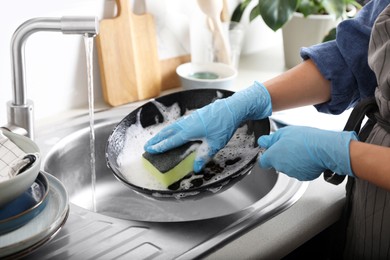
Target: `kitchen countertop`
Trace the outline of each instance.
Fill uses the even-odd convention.
[[[310,182],[307,190],[301,198],[292,206],[278,215],[218,249],[205,258],[207,259],[275,259],[283,257],[334,223],[340,217],[345,194],[344,183],[337,186],[327,183],[321,177],[316,180]],[[239,90],[252,84],[254,80],[264,81],[285,71],[282,47],[280,43],[250,55],[245,55],[241,58],[238,76],[234,90]],[[348,113],[339,117],[320,115],[311,107],[306,107],[273,114],[274,118],[284,123],[310,125],[326,128],[341,129]],[[37,128],[50,124],[51,118],[37,121]],[[82,109],[64,113],[63,118],[87,111]],[[106,108],[105,104],[97,104],[95,109]],[[52,120],[58,120],[59,116],[55,116]],[[320,118],[322,120],[314,120]]]
[[[285,256],[304,243],[334,223],[340,215],[344,201],[344,183],[337,186],[330,184],[320,178],[311,182],[305,193],[293,206],[266,222],[250,231],[211,254],[205,259],[279,259]]]

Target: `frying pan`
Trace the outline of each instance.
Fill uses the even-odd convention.
[[[197,109],[211,103],[217,99],[227,97],[235,93],[227,90],[215,89],[194,89],[174,93],[163,96],[150,101],[139,107],[130,113],[118,123],[108,138],[106,146],[106,159],[107,165],[112,171],[116,178],[134,191],[153,198],[163,200],[175,198],[176,199],[182,199],[186,198],[197,199],[217,193],[225,190],[241,179],[250,172],[256,162],[257,155],[260,150],[257,144],[257,139],[262,135],[269,134],[270,128],[269,119],[257,120],[244,122],[237,131],[244,131],[248,137],[253,137],[250,142],[250,149],[246,146],[244,147],[239,144],[232,148],[238,155],[235,159],[223,162],[223,157],[218,161],[213,159],[205,168],[203,172],[196,174],[192,172],[182,179],[168,188],[159,190],[142,187],[130,182],[123,173],[118,158],[125,146],[126,133],[131,125],[140,124],[142,128],[153,127],[153,126],[164,122],[164,111],[159,110],[161,104],[166,107],[170,107],[174,105],[180,107],[180,115],[184,115],[189,110]],[[185,179],[190,179],[195,177],[195,181],[191,181],[190,185],[179,185]],[[228,164],[234,164],[234,167],[229,170]],[[229,146],[230,141],[227,146],[219,152],[223,153],[225,148]],[[242,157],[238,154],[246,154]],[[247,148],[249,153],[245,153]],[[218,152],[215,158],[219,156]]]

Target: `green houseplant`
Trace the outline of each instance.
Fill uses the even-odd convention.
[[[284,54],[286,67],[290,68],[301,62],[299,53],[299,49],[304,46],[310,46],[321,42],[331,29],[335,27],[338,21],[354,14],[348,10],[356,10],[361,7],[357,1],[353,0],[244,0],[238,4],[233,12],[231,20],[235,22],[240,22],[246,9],[250,7],[252,8],[249,13],[249,22],[253,21],[256,17],[260,16],[266,25],[274,31],[282,28]]]
[[[275,31],[283,27],[293,16],[294,12],[302,13],[304,17],[315,14],[326,14],[333,15],[337,18],[341,17],[346,14],[349,8],[352,7],[361,8],[360,4],[354,0],[257,0],[258,2],[252,9],[249,16],[250,22],[258,16],[261,16],[268,27]],[[236,22],[240,21],[245,10],[253,0],[243,0],[235,9],[232,15],[231,20]]]

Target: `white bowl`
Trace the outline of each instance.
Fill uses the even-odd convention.
[[[8,180],[0,182],[0,207],[11,201],[21,195],[33,184],[39,173],[41,160],[39,156],[33,164],[26,170],[14,177]],[[26,153],[40,153],[38,146],[29,138],[7,131],[3,130],[3,134],[7,137]]]
[[[234,80],[237,76],[237,71],[232,67],[228,65],[221,63],[206,63],[202,64],[194,63],[186,63],[177,67],[176,72],[179,76],[181,81],[181,86],[185,89],[214,88],[212,89],[230,89],[233,85]]]

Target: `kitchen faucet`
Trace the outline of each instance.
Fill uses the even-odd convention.
[[[19,26],[14,33],[11,42],[11,55],[13,99],[7,103],[7,114],[8,122],[5,128],[14,132],[25,135],[34,140],[34,122],[33,102],[27,99],[27,91],[25,79],[25,70],[24,47],[27,38],[32,34],[39,31],[46,31],[61,32],[64,34],[76,34],[83,35],[87,37],[92,37],[98,34],[99,24],[97,17],[63,17],[59,18],[36,18],[28,20]]]

